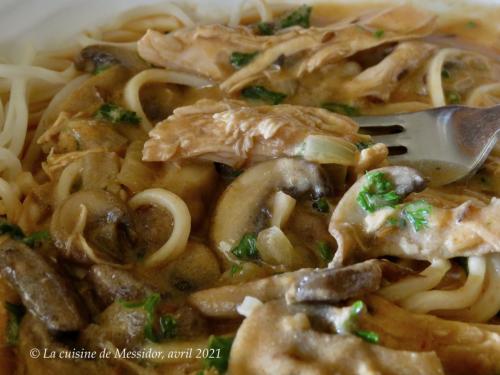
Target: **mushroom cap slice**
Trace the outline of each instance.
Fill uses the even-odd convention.
[[[328,189],[327,184],[318,165],[300,159],[282,158],[260,163],[247,170],[232,182],[226,189],[219,200],[212,219],[211,232],[211,240],[215,249],[217,249],[227,268],[232,257],[231,250],[246,233],[256,233],[263,228],[263,210],[267,199],[274,193],[281,190],[285,190],[292,195],[299,195],[309,191],[315,196],[321,196],[327,193]]]
[[[85,264],[98,263],[126,263],[126,256],[132,249],[132,243],[135,236],[132,226],[132,221],[129,209],[125,203],[116,196],[104,190],[97,189],[80,191],[71,195],[57,207],[52,217],[50,231],[56,245],[61,251],[61,255],[74,261]]]
[[[329,226],[329,231],[338,243],[338,249],[334,258],[329,266],[338,266],[352,260],[347,258],[353,257],[352,251],[359,247],[363,248],[363,243],[367,242],[369,236],[365,229],[365,219],[367,212],[358,204],[357,199],[358,195],[367,183],[367,174],[356,182],[344,195],[338,204],[333,213]],[[376,169],[369,172],[371,173],[382,172],[386,178],[390,180],[393,184],[395,193],[402,199],[413,192],[418,192],[422,190],[426,187],[426,182],[423,176],[416,170],[410,167],[398,166],[393,166]]]
[[[92,73],[99,69],[106,68],[112,65],[120,65],[128,69],[133,72],[137,72],[148,68],[149,64],[139,57],[139,56],[135,51],[127,50],[128,49],[107,45],[91,45],[82,49],[75,62],[77,69]]]

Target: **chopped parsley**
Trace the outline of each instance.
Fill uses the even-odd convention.
[[[22,239],[22,242],[26,244],[27,246],[32,247],[32,248],[37,246],[42,242],[50,239],[50,235],[48,231],[47,230],[43,230],[41,231],[33,232],[33,233],[26,237]]]
[[[163,337],[157,337],[154,331],[155,310],[157,305],[160,301],[161,297],[158,293],[152,293],[146,297],[143,301],[119,301],[124,307],[129,308],[143,308],[146,313],[146,322],[144,328],[144,334],[147,339],[152,342],[157,342]],[[160,324],[161,327],[161,321]]]
[[[273,23],[269,22],[259,22],[257,25],[257,30],[260,35],[273,35],[275,31],[275,26]]]
[[[249,63],[255,58],[258,53],[259,52],[247,53],[237,52],[233,52],[230,57],[230,62],[233,67],[237,69],[240,69]]]
[[[256,235],[251,233],[246,233],[241,239],[238,245],[234,247],[231,251],[237,258],[244,260],[255,260],[260,258],[259,253],[257,247],[257,239]]]
[[[114,65],[114,64],[109,63],[106,63],[102,64],[97,64],[94,69],[92,73],[93,75],[97,75],[108,69]]]
[[[286,16],[278,22],[278,28],[281,29],[287,28],[293,26],[300,26],[304,28],[310,28],[310,15],[312,10],[312,6],[303,5],[298,8]]]
[[[391,227],[399,228],[400,229],[405,227],[406,226],[406,222],[403,218],[391,217],[392,218],[388,218],[386,224]]]
[[[333,258],[333,251],[329,245],[325,242],[321,241],[322,242],[318,242],[317,248],[318,252],[323,260],[330,262]]]
[[[446,98],[448,103],[453,104],[458,104],[461,102],[461,98],[460,94],[456,91],[447,91],[446,94]]]
[[[445,79],[450,79],[451,75],[449,70],[445,69],[442,69],[441,74],[442,78]]]
[[[132,111],[127,110],[115,104],[111,103],[104,103],[95,114],[94,117],[99,120],[103,120],[108,121],[114,123],[123,123],[135,125],[139,125],[141,121],[140,117],[136,113]]]
[[[0,219],[0,235],[7,234],[13,239],[16,240],[22,240],[25,236],[25,235],[21,228],[15,224],[12,224],[8,222],[8,221],[4,219]]]
[[[213,336],[212,334],[209,339],[208,346],[209,352],[214,353],[214,355],[205,357],[203,361],[205,369],[215,368],[219,373],[219,374],[223,374],[227,371],[230,353],[234,337]]]
[[[469,21],[466,23],[466,27],[470,29],[476,28],[479,25],[474,21]]]
[[[19,334],[20,324],[23,317],[26,311],[23,305],[14,304],[9,302],[5,302],[5,309],[7,310],[8,318],[6,329],[6,341],[7,345],[12,346],[17,345]]]
[[[402,212],[404,216],[409,223],[411,223],[415,231],[419,231],[428,225],[428,218],[431,212],[432,207],[427,201],[423,200],[418,200],[405,205]]]
[[[243,270],[243,267],[237,264],[233,264],[230,269],[230,275],[233,276],[239,273]]]
[[[244,98],[252,100],[256,100],[275,105],[283,102],[287,95],[282,93],[276,92],[271,91],[262,86],[249,86],[242,90],[241,94]]]
[[[322,103],[321,107],[330,111],[352,117],[354,116],[358,116],[361,114],[359,108],[357,107],[341,103],[332,102]]]
[[[358,329],[357,327],[359,316],[366,310],[366,306],[363,301],[359,300],[353,303],[349,312],[349,317],[345,323],[344,328],[351,332],[355,335],[370,343],[375,344],[379,344],[379,336],[376,332]]]
[[[161,338],[164,339],[170,339],[176,337],[177,333],[177,320],[171,315],[166,314],[160,317],[159,321],[160,325]]]
[[[312,204],[312,207],[317,211],[323,213],[327,213],[331,210],[330,209],[327,199],[325,197],[321,197],[319,198],[314,200]]]
[[[363,339],[363,340],[373,344],[378,344],[380,340],[379,337],[379,336],[376,332],[363,330],[358,330],[354,332],[355,335]]]
[[[276,22],[275,23],[269,22],[261,22],[256,25],[258,34],[263,35],[272,35],[278,31],[290,27],[295,26],[299,26],[305,28],[310,28],[310,16],[312,11],[312,7],[307,5],[303,5],[289,13]]]
[[[28,246],[32,248],[39,246],[42,241],[50,239],[50,235],[48,231],[45,230],[34,232],[27,236],[18,225],[10,223],[4,219],[0,219],[0,235],[6,234],[10,236],[13,240],[21,241]]]
[[[373,32],[373,36],[378,39],[380,39],[384,36],[385,32],[383,29],[379,29]]]
[[[373,142],[358,142],[354,144],[360,152],[362,150],[368,148],[373,145]]]
[[[394,191],[394,186],[392,182],[388,180],[383,172],[371,172],[366,175],[367,183],[362,188],[357,197],[358,204],[366,211],[371,213],[381,208],[389,206],[391,207],[396,205],[401,201],[401,197]]]

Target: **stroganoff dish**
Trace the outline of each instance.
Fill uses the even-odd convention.
[[[360,131],[355,116],[409,112],[447,105],[492,106],[500,103],[500,52],[495,25],[479,19],[444,20],[427,11],[409,6],[384,7],[316,5],[288,8],[259,1],[241,7],[219,23],[208,23],[186,8],[171,4],[136,8],[95,31],[84,33],[66,49],[35,51],[28,46],[0,65],[0,374],[427,374],[500,374],[500,220],[500,149],[496,147],[480,170],[469,179],[441,187],[415,169],[389,162],[390,148]]]

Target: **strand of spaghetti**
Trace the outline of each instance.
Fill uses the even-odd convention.
[[[76,160],[65,167],[60,176],[54,189],[54,200],[56,205],[58,205],[64,201],[71,193],[71,188],[74,184],[79,176],[81,175],[82,169],[81,160]]]
[[[495,94],[499,96],[499,102],[500,100],[500,83],[494,83],[482,85],[474,89],[467,98],[466,105],[473,106],[482,106],[485,105],[481,103],[481,99],[487,94],[490,93]],[[487,106],[490,103],[486,103]]]
[[[65,99],[91,76],[86,74],[78,76],[69,82],[53,97],[43,114],[35,131],[34,137],[28,147],[23,160],[24,169],[31,170],[34,164],[40,155],[41,151],[40,147],[37,143],[38,138],[46,131],[51,122],[55,120],[55,115],[53,115],[63,100]]]
[[[20,201],[16,194],[9,183],[2,178],[0,178],[0,198],[1,198],[6,211],[7,219],[11,222],[15,223],[21,210],[22,206]]]
[[[160,14],[170,15],[176,18],[186,27],[191,27],[195,25],[195,23],[191,17],[183,10],[175,4],[171,3],[165,3],[163,4],[144,6],[137,8],[132,9],[121,14],[119,18],[115,22],[111,23],[110,28],[120,28],[127,23],[140,18],[144,18],[150,16],[156,16]]]
[[[0,147],[0,173],[9,181],[11,180],[21,173],[22,169],[20,160],[7,148]]]
[[[176,30],[182,27],[182,23],[176,18],[168,15],[168,16],[151,17],[143,19],[139,19],[131,22],[126,25],[127,30],[130,30],[143,33],[148,29],[152,29],[164,31],[169,31]]]
[[[194,87],[201,87],[211,85],[211,82],[207,80],[194,75],[180,72],[170,71],[162,69],[149,69],[139,73],[130,79],[127,83],[124,90],[124,100],[126,105],[130,110],[134,111],[142,118],[141,125],[146,131],[152,130],[152,125],[145,114],[140,101],[140,89],[144,84],[153,82],[166,83],[171,83]]]
[[[81,35],[77,38],[77,42],[81,45],[79,46],[84,47],[91,45],[97,44],[104,45],[115,46],[132,50],[136,50],[137,48],[137,43],[135,42],[109,42],[92,38],[86,35]]]
[[[0,77],[3,77],[11,79],[16,78],[32,79],[34,78],[50,82],[56,84],[62,84],[66,83],[74,76],[75,72],[74,65],[61,72],[59,72],[36,66],[24,66],[9,64],[0,64]]]
[[[129,205],[132,209],[136,209],[141,206],[146,205],[151,205],[161,207],[167,209],[171,215],[173,220],[173,230],[167,242],[157,250],[145,259],[144,264],[147,267],[154,267],[159,266],[173,259],[182,253],[185,249],[191,228],[191,217],[187,206],[183,200],[175,194],[166,190],[157,188],[142,191],[129,200]]]
[[[378,293],[387,299],[393,301],[398,301],[408,297],[419,292],[429,290],[437,286],[447,272],[451,267],[451,263],[445,259],[436,259],[432,261],[431,265],[417,276],[411,276],[388,286],[380,290]]]
[[[251,0],[252,2],[257,10],[259,14],[260,18],[262,22],[268,22],[272,21],[273,17],[273,13],[269,6],[265,0]],[[243,0],[236,2],[230,15],[229,22],[228,21],[229,26],[237,26],[240,24],[245,5],[250,1],[250,0]]]
[[[442,290],[435,290],[420,292],[401,301],[401,306],[411,311],[421,313],[425,313],[436,310],[442,310],[461,309],[472,305],[478,299],[485,278],[486,262],[483,256],[468,257],[468,267],[469,273],[465,284],[461,287],[455,290],[446,291]]]
[[[483,290],[479,298],[471,307],[451,313],[445,317],[449,318],[466,321],[477,322],[486,322],[495,316],[500,310],[500,294],[498,290],[500,283],[500,254],[492,254],[487,257],[487,265],[485,285]]]
[[[447,105],[442,83],[442,72],[443,66],[446,60],[466,54],[477,55],[474,52],[461,50],[453,48],[445,48],[438,52],[430,61],[427,72],[427,87],[433,106],[437,107]]]

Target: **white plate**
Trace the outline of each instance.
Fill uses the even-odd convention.
[[[28,40],[41,49],[48,44],[58,44],[80,31],[102,23],[123,11],[139,5],[158,4],[158,0],[0,0],[0,55],[10,48],[12,44],[16,45]],[[480,17],[486,10],[485,5],[494,7],[496,12],[500,12],[500,0],[416,0],[412,1],[390,0],[383,1],[369,0],[335,0],[331,2],[346,3],[378,3],[399,4],[403,2],[412,3],[429,8],[441,14],[466,14],[470,17]],[[195,8],[198,15],[220,17],[224,15],[228,15],[233,7],[237,6],[240,0],[175,0],[179,4],[187,3]],[[320,2],[313,0],[278,0],[273,2],[298,4]],[[252,0],[247,0],[245,6],[252,6]]]

